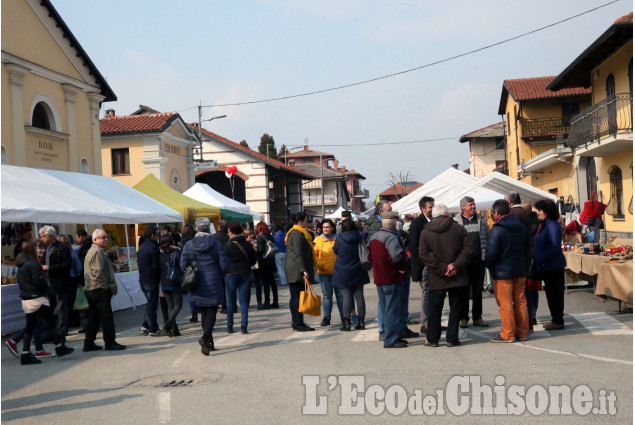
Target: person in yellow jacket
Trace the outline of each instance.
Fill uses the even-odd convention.
[[[326,326],[330,325],[331,315],[333,303],[333,293],[335,292],[337,306],[340,313],[340,317],[343,321],[343,296],[340,288],[333,287],[332,282],[332,277],[335,264],[336,258],[333,248],[336,239],[335,228],[333,221],[329,219],[322,220],[322,234],[314,239],[314,250],[318,276],[322,291],[322,307],[324,312],[324,316],[320,326]]]

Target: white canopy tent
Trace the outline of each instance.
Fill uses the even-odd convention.
[[[436,203],[442,203],[447,204],[449,199],[466,188],[476,183],[479,179],[454,168],[449,168],[408,195],[392,204],[392,209],[402,216],[409,214],[417,214],[421,212],[418,203],[423,196],[430,196],[434,198]]]
[[[182,194],[200,202],[201,202],[220,208],[250,215],[253,217],[255,223],[261,222],[262,214],[251,210],[247,205],[227,197],[216,191],[206,184],[202,183],[195,183],[192,187]]]
[[[446,204],[452,213],[460,210],[459,204],[462,197],[467,196],[474,197],[477,209],[481,209],[490,208],[495,200],[501,199],[510,192],[518,192],[522,201],[526,201],[533,204],[537,201],[543,199],[550,199],[555,202],[559,199],[554,195],[500,173],[493,172],[481,179],[476,183],[453,196]]]
[[[32,222],[36,223],[49,222],[55,223],[116,224],[183,222],[183,215],[143,194],[112,178],[88,174],[3,165],[1,165],[1,220],[9,222]]]
[[[342,217],[342,212],[345,211],[346,211],[346,209],[340,206],[338,209],[329,215],[328,215],[324,218],[331,219],[341,219]]]

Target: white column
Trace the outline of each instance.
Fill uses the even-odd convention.
[[[78,155],[78,149],[75,102],[75,95],[82,90],[72,85],[64,83],[62,86],[64,93],[64,97],[67,113],[67,131],[69,135],[68,151],[69,157],[69,171],[76,172],[80,171]]]
[[[88,97],[90,102],[90,109],[92,125],[93,143],[93,173],[97,175],[102,175],[101,150],[101,138],[99,122],[100,103],[106,98],[98,93],[88,93]]]
[[[24,109],[24,103],[22,85],[23,87],[23,76],[30,72],[28,69],[15,64],[7,64],[6,68],[9,73],[9,81],[11,88],[12,119],[13,131],[13,147],[14,155],[12,165],[21,166],[27,166],[26,150],[26,141]]]

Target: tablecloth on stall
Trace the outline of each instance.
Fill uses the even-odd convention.
[[[571,252],[564,252],[567,263],[565,267],[575,273],[583,273],[591,276],[599,274],[601,268],[609,259],[601,256],[582,254]]]
[[[599,271],[595,293],[597,295],[604,295],[624,301],[633,304],[633,262],[629,261],[624,263],[618,263],[604,264]]]
[[[122,309],[133,308],[137,306],[146,304],[147,300],[140,288],[138,271],[133,271],[131,272],[115,273],[115,278],[117,282],[118,290],[117,295],[113,296],[111,300],[111,306],[113,311],[124,310]]]

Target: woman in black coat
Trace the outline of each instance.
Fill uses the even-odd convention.
[[[39,316],[43,318],[56,346],[55,350],[58,357],[66,356],[75,350],[66,346],[57,331],[53,314],[48,297],[48,284],[44,276],[43,270],[37,259],[34,240],[22,244],[22,251],[19,255],[17,261],[18,268],[17,277],[23,309],[26,314],[26,325],[23,342],[23,349],[20,359],[22,365],[42,363],[30,351],[32,335]]]
[[[166,307],[167,318],[165,321],[164,330],[167,335],[171,337],[181,336],[176,320],[182,308],[183,296],[181,287],[182,275],[180,267],[180,249],[172,245],[173,239],[171,233],[166,233],[161,236],[159,244],[160,254],[159,252],[160,272],[160,285],[167,308]],[[172,267],[177,268],[175,276],[181,279],[177,281],[169,281],[169,274]]]
[[[258,260],[258,269],[253,273],[259,273],[261,280],[264,285],[264,304],[257,308],[262,309],[279,308],[278,299],[278,292],[277,285],[275,281],[274,273],[276,269],[275,260],[275,255],[269,258],[265,258],[267,251],[267,242],[275,243],[267,223],[261,222],[256,225],[255,231],[256,233],[256,252]],[[270,303],[270,291],[273,296],[273,303]]]
[[[333,286],[341,288],[343,297],[343,323],[341,331],[351,331],[351,323],[350,316],[353,297],[357,305],[357,311],[359,319],[355,329],[365,329],[365,301],[363,293],[363,286],[370,282],[368,273],[362,269],[359,254],[359,243],[365,243],[360,232],[358,231],[355,222],[349,219],[342,222],[341,231],[336,240],[333,249],[337,257],[332,278],[332,282]]]
[[[227,305],[227,329],[228,333],[233,333],[234,315],[237,297],[240,304],[241,314],[241,334],[247,334],[248,318],[248,311],[251,293],[250,289],[251,279],[251,268],[256,262],[256,254],[251,243],[247,241],[243,234],[243,229],[239,223],[235,222],[228,225],[228,234],[230,238],[229,242],[225,244],[225,249],[230,262],[230,266],[225,276]]]

